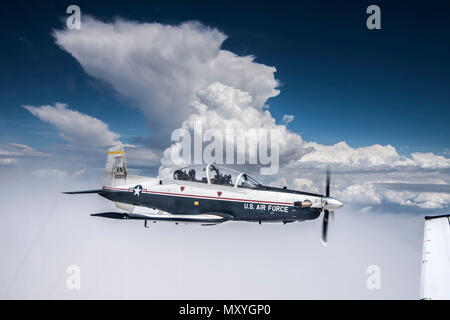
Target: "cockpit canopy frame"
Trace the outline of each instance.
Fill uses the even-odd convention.
[[[173,173],[173,179],[179,181],[188,181],[200,183],[205,183],[209,185],[219,185],[237,188],[245,188],[256,189],[262,185],[259,182],[244,172],[240,172],[230,169],[221,167],[214,164],[209,164],[205,166],[197,165],[177,169]],[[200,167],[202,177],[198,178],[197,174]]]

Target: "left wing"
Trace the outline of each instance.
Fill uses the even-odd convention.
[[[228,221],[234,218],[230,215],[214,213],[208,214],[186,215],[178,215],[166,213],[149,214],[139,213],[141,214],[131,213],[107,212],[102,213],[91,214],[91,216],[101,217],[115,219],[133,219],[137,220],[160,221],[180,222],[187,223],[198,223],[206,225],[212,224],[216,224]]]
[[[103,193],[107,190],[101,189],[92,189],[94,190],[89,190],[75,191],[71,191],[61,192],[64,194],[90,194],[94,193],[99,194]]]

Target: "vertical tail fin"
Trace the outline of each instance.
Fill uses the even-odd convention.
[[[127,172],[123,145],[120,145],[112,147],[108,150],[107,160],[106,163],[105,174],[103,184],[104,187],[111,187],[126,184]]]

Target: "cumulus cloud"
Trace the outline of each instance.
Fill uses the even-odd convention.
[[[120,143],[119,139],[120,134],[110,131],[107,125],[102,121],[96,118],[68,108],[66,104],[60,103],[56,103],[54,106],[46,105],[38,107],[28,105],[22,106],[41,120],[55,126],[60,132],[61,137],[75,144],[94,146],[103,146],[114,145]]]
[[[409,156],[400,155],[392,145],[377,145],[355,148],[351,147],[343,141],[331,146],[327,146],[312,142],[306,142],[305,146],[311,147],[313,151],[305,155],[294,163],[290,163],[290,184],[295,185],[293,180],[299,172],[304,173],[303,168],[330,168],[334,173],[334,196],[345,202],[364,206],[369,205],[385,206],[394,205],[411,206],[426,209],[442,209],[450,206],[450,197],[448,168],[450,168],[450,159],[430,153],[414,153]],[[323,175],[312,177],[316,185],[323,185]],[[322,190],[315,188],[315,192]]]
[[[450,159],[446,158],[442,156],[436,155],[432,153],[414,153],[410,155],[412,156],[412,162],[416,165],[425,168],[449,168],[450,166]],[[405,161],[408,163],[409,165],[409,161]]]
[[[372,206],[372,210],[381,209],[386,210],[393,206],[406,206],[412,208],[445,210],[450,204],[450,191],[449,186],[450,180],[447,169],[435,169],[404,166],[384,168],[372,167],[363,168],[343,166],[331,163],[322,163],[331,169],[331,195],[348,205],[352,204],[361,207]],[[325,168],[311,163],[298,163],[286,166],[280,169],[280,173],[269,183],[274,186],[287,186],[291,188],[320,193],[325,193]]]
[[[423,191],[419,192],[408,190],[393,189],[387,188],[382,188],[378,185],[371,183],[366,183],[361,185],[350,185],[340,192],[338,193],[342,200],[357,204],[363,205],[370,204],[379,205],[384,202],[406,206],[415,206],[424,209],[441,209],[450,205],[450,193],[430,192]]]
[[[309,142],[304,145],[311,147],[314,150],[297,161],[300,162],[314,162],[330,164],[338,164],[355,167],[359,167],[388,166],[392,167],[399,166],[417,166],[423,168],[450,168],[450,159],[430,153],[414,153],[409,157],[399,155],[396,149],[390,145],[383,146],[378,144],[370,146],[355,148],[350,147],[346,142],[340,142],[331,146],[321,145],[314,142]]]
[[[227,132],[233,132],[233,141],[226,140],[224,145],[231,144],[236,153],[241,153],[242,158],[249,154],[247,150],[234,148],[238,137],[244,131],[249,132],[250,129],[254,129],[255,136],[258,129],[267,129],[268,135],[272,131],[276,132],[278,145],[280,158],[283,164],[299,158],[310,150],[304,147],[304,142],[300,136],[289,131],[285,125],[281,125],[276,123],[269,110],[261,110],[255,103],[253,98],[249,93],[218,82],[215,82],[204,89],[197,91],[197,98],[191,105],[194,112],[182,123],[181,127],[192,134],[197,123],[201,123],[203,132],[209,129],[219,131],[225,138]],[[167,172],[166,167],[173,167],[172,158],[173,151],[178,152],[181,148],[181,142],[177,142],[165,150],[162,162],[163,166],[162,171]],[[194,138],[194,134],[190,135]],[[217,159],[220,161],[224,159]]]
[[[239,56],[229,51],[220,48],[227,36],[214,28],[210,28],[195,22],[188,22],[175,26],[152,23],[139,23],[118,19],[111,23],[102,22],[91,17],[85,17],[82,29],[75,32],[68,30],[57,30],[53,32],[57,44],[75,58],[89,75],[110,83],[119,94],[130,99],[145,115],[151,128],[160,135],[171,131],[179,126],[181,122],[187,118],[191,112],[189,104],[195,97],[196,92],[215,81],[244,90],[252,96],[254,106],[261,110],[268,98],[276,96],[279,92],[276,88],[278,84],[274,77],[275,68],[254,62],[254,56]]]
[[[353,148],[349,146],[344,142],[340,142],[332,146],[321,145],[313,142],[309,142],[308,145],[312,147],[314,151],[306,155],[297,161],[304,162],[317,162],[364,166],[368,166],[381,165],[389,163],[393,163],[399,159],[399,156],[394,147],[390,146],[372,145],[372,146],[357,148]]]

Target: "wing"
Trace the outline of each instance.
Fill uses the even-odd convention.
[[[425,226],[423,248],[422,268],[421,273],[421,299],[450,299],[450,215],[442,215],[444,216],[425,217]]]
[[[234,218],[230,215],[220,214],[216,213],[208,214],[184,215],[180,214],[178,215],[166,213],[147,214],[143,214],[111,212],[106,212],[102,213],[91,214],[91,216],[108,218],[115,219],[132,219],[136,220],[159,221],[179,222],[188,223],[199,223],[205,225],[216,224],[231,220]]]
[[[103,193],[106,191],[103,189],[95,189],[93,190],[74,191],[70,191],[62,192],[64,194],[90,194],[94,193],[98,194]]]

